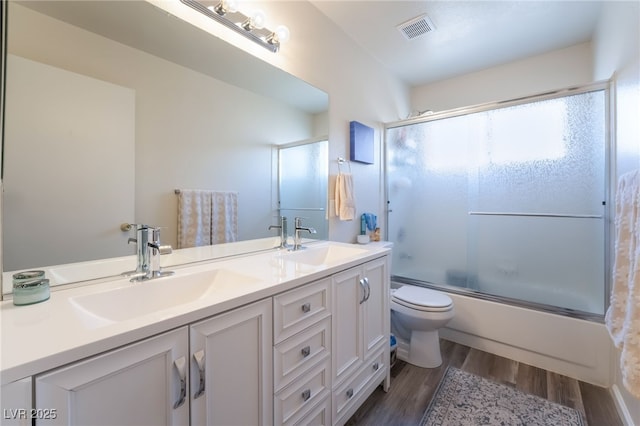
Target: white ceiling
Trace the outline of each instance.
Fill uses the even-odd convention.
[[[591,40],[602,5],[601,1],[570,1],[566,0],[520,1],[495,0],[489,1],[350,1],[310,0],[315,6],[355,41],[399,78],[411,86],[421,85],[566,47]],[[431,18],[436,30],[408,41],[396,27],[400,24],[425,13]]]

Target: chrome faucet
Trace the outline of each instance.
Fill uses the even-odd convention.
[[[272,225],[267,229],[279,229],[280,231],[280,243],[279,248],[284,249],[288,248],[287,239],[288,237],[287,220],[286,216],[280,216],[280,225]]]
[[[311,227],[302,227],[302,218],[297,216],[294,220],[295,229],[294,240],[294,245],[292,249],[294,251],[299,250],[305,248],[302,246],[300,232],[303,231],[309,232],[311,234],[316,234],[316,230]]]
[[[135,271],[126,272],[121,275],[132,277],[131,282],[148,280],[164,276],[172,275],[174,271],[163,271],[160,265],[160,255],[169,254],[173,251],[170,245],[160,245],[160,228],[153,227],[141,224],[135,224],[136,230],[136,238],[129,238],[128,243],[136,243],[137,266]]]

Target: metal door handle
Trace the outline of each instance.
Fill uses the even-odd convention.
[[[311,307],[310,303],[307,302],[302,305],[301,308],[304,313],[306,313],[310,312],[311,308]]]
[[[368,301],[370,297],[371,291],[371,289],[368,278],[366,277],[365,276],[364,281],[366,285],[366,296],[365,301]]]
[[[194,399],[196,399],[203,395],[205,391],[205,354],[203,349],[194,353],[193,357],[197,365],[199,374],[199,384],[197,392],[194,395]]]
[[[363,290],[363,296],[359,303],[360,304],[364,303],[366,300],[367,293],[365,280],[364,278],[359,280],[359,283]]]
[[[347,390],[346,394],[347,398],[351,398],[352,397],[354,393],[353,388],[351,388]]]
[[[180,380],[180,395],[177,401],[174,403],[173,408],[176,409],[184,404],[186,397],[186,388],[187,384],[186,377],[186,360],[184,356],[174,361],[174,366],[178,372]]]
[[[373,370],[376,371],[379,369],[379,363],[377,362],[376,361],[373,365]]]
[[[305,401],[309,400],[311,396],[311,392],[310,389],[306,389],[306,390],[302,392],[302,399]]]

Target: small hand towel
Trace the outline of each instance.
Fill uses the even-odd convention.
[[[355,204],[353,186],[353,178],[351,174],[339,173],[336,178],[335,195],[335,202],[336,214],[340,220],[347,221],[353,220],[355,216]]]
[[[636,398],[640,398],[640,171],[636,171],[623,175],[619,180],[616,197],[615,236],[615,254],[610,304],[605,317],[605,323],[616,347],[621,349],[620,366],[624,385]]]
[[[183,189],[178,195],[178,248],[196,247],[228,242],[234,242],[238,240],[237,192],[214,191],[208,190],[197,190]]]
[[[237,192],[212,192],[212,206],[211,210],[212,214],[211,222],[211,244],[234,242],[238,240],[237,200]]]
[[[211,237],[212,197],[211,191],[186,189],[179,192],[178,197],[178,216],[177,249],[183,248],[212,245]]]

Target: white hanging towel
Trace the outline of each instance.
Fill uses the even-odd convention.
[[[211,245],[212,192],[204,190],[192,190],[186,189],[180,191],[178,195],[178,249],[183,248]]]
[[[212,192],[212,214],[211,237],[211,244],[216,244],[220,243],[233,242],[237,241],[238,237],[237,204],[237,192]]]
[[[186,189],[180,191],[178,195],[178,248],[185,248],[210,245],[220,243],[237,241],[238,228],[237,221],[237,193],[205,190],[197,190]]]
[[[353,220],[355,216],[355,201],[353,187],[353,178],[351,174],[339,173],[336,178],[335,193],[335,204],[336,214],[340,220],[347,221]]]
[[[616,197],[615,210],[615,254],[610,304],[605,317],[605,322],[615,346],[621,350],[620,366],[624,385],[636,398],[640,398],[640,170],[625,174],[619,180]]]

